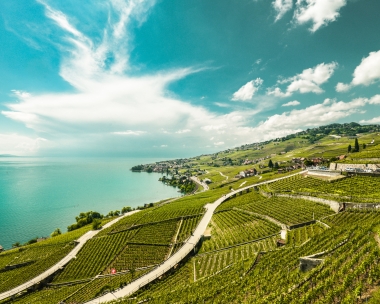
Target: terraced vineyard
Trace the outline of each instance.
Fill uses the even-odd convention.
[[[246,194],[240,195],[233,199],[227,202],[228,206],[233,206],[236,208],[250,212],[269,216],[287,225],[293,225],[299,223],[305,222],[325,216],[333,213],[328,206],[313,202],[300,199],[295,199],[279,197],[273,197],[269,199],[263,197],[254,192],[251,192]],[[223,203],[217,210],[225,208]]]
[[[287,237],[286,244],[289,246],[298,246],[308,241],[315,236],[321,233],[327,228],[320,224],[313,224],[315,225],[310,225],[299,228],[292,230],[287,233]]]
[[[380,278],[380,249],[373,235],[380,223],[380,214],[376,212],[369,213],[345,212],[328,218],[332,228],[320,231],[312,236],[310,241],[299,247],[287,246],[259,255],[257,259],[253,256],[243,263],[239,260],[220,272],[195,282],[183,280],[181,286],[173,290],[171,288],[175,275],[150,287],[151,293],[147,290],[137,295],[137,298],[124,301],[123,303],[137,303],[145,299],[149,299],[149,303],[175,303],[179,302],[196,303],[330,303],[365,303],[368,293],[377,283]],[[317,253],[326,250],[326,254],[321,256],[324,262],[313,269],[306,272],[299,271],[299,257]],[[189,260],[187,268],[194,262]]]
[[[7,251],[0,254],[0,269],[2,270],[0,273],[0,292],[3,292],[13,288],[33,278],[48,269],[68,254],[75,246],[73,242],[90,229],[90,227],[84,227],[75,231],[60,235],[45,241]],[[6,267],[12,265],[19,265],[22,267],[7,270]]]
[[[281,228],[270,222],[254,216],[235,210],[230,210],[217,213],[213,216],[211,230],[212,228],[212,233],[211,240],[208,240],[203,243],[201,252],[215,250],[242,243],[254,240],[277,233],[279,232]]]
[[[278,236],[274,236],[260,241],[234,247],[230,249],[215,252],[200,254],[198,257],[194,258],[194,267],[195,277],[197,280],[203,278],[213,275],[239,261],[243,264],[248,260],[255,258],[259,251],[267,251],[272,250],[276,248],[276,241],[278,238]]]
[[[282,192],[307,193],[314,194],[331,194],[336,196],[340,196],[364,198],[380,198],[380,178],[363,176],[357,176],[341,179],[334,182],[323,181],[315,178],[309,177],[295,176],[290,178],[279,181],[270,184],[265,188],[269,191]]]
[[[103,237],[96,238],[89,240],[78,254],[76,259],[70,262],[63,272],[54,279],[54,282],[65,282],[94,277],[102,272],[106,267],[122,249],[126,246],[126,242],[136,233],[136,230],[132,230],[123,232]]]
[[[165,245],[138,245],[128,244],[123,250],[122,252],[118,253],[116,258],[112,261],[104,272],[105,273],[111,273],[111,269],[113,268],[117,271],[124,271],[138,268],[147,267],[151,267],[155,266],[166,259],[169,251],[169,246]]]

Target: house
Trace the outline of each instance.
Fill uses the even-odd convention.
[[[277,247],[281,247],[286,245],[286,244],[285,240],[280,239],[279,238],[276,242]]]
[[[346,155],[341,155],[337,157],[339,158],[337,159],[342,160],[346,158]]]
[[[44,241],[48,239],[48,237],[40,237],[39,239],[38,237],[36,241],[38,242],[36,243]]]
[[[0,252],[4,251],[4,249],[0,244]]]
[[[245,171],[241,171],[240,173],[239,171],[239,175],[243,178],[247,177],[246,176],[246,175]]]

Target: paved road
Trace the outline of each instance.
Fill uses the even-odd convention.
[[[57,271],[62,267],[69,263],[71,259],[73,259],[76,255],[89,239],[93,238],[97,234],[102,230],[96,230],[94,231],[89,231],[82,236],[78,239],[78,243],[72,251],[66,256],[56,264],[49,269],[27,282],[13,289],[6,292],[0,294],[0,300],[2,300],[17,294],[18,293],[25,290],[38,283],[42,281]],[[103,226],[103,229],[107,228],[114,224],[126,216],[131,215],[141,210],[136,210],[125,214],[109,222]]]
[[[123,288],[112,293],[108,293],[96,299],[86,302],[88,304],[92,304],[109,302],[116,299],[128,296],[162,275],[177,264],[191,252],[202,237],[211,219],[216,208],[228,198],[240,192],[250,188],[286,178],[306,172],[305,170],[291,175],[251,185],[229,193],[216,200],[214,203],[205,205],[206,212],[197,227],[193,234],[180,249],[180,250],[150,272],[139,278]]]
[[[202,191],[206,191],[210,189],[209,188],[207,184],[203,182],[202,182],[197,178],[199,177],[191,176],[191,179],[196,183],[202,186],[204,190]]]

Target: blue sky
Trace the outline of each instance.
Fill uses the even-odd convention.
[[[221,150],[243,144],[279,137],[307,128],[337,122],[355,122],[380,124],[380,38],[378,33],[380,4],[379,0],[185,0],[181,1],[157,0],[109,0],[95,1],[20,0],[1,2],[0,42],[0,154],[35,155],[154,156],[181,157]]]

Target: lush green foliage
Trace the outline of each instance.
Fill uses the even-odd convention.
[[[181,285],[172,289],[174,278],[169,277],[163,282],[158,283],[159,288],[151,286],[152,294],[148,290],[143,292],[134,300],[125,301],[125,303],[138,302],[145,299],[150,299],[149,303],[176,303],[180,302],[191,303],[355,303],[361,298],[360,302],[365,301],[364,296],[376,283],[380,278],[380,250],[372,232],[380,222],[380,213],[353,213],[347,212],[328,218],[333,227],[313,236],[310,241],[299,247],[286,246],[259,256],[257,260],[253,255],[249,263],[237,261],[219,273],[202,280],[193,283],[188,278],[181,280]],[[312,270],[304,273],[299,270],[299,257],[317,253],[327,250],[328,254],[323,255],[324,262]],[[187,267],[191,267],[194,261],[190,260]]]
[[[74,247],[74,243],[72,242],[88,231],[91,228],[87,226],[72,232],[65,233],[41,242],[6,251],[0,254],[0,269],[4,269],[8,265],[16,265],[26,263],[22,267],[10,270],[0,272],[0,292],[3,292],[13,288],[33,278],[51,267],[69,253]]]
[[[270,222],[254,216],[235,210],[231,210],[229,211],[219,212],[213,216],[211,228],[212,230],[212,234],[211,239],[204,242],[202,246],[202,251],[210,251],[250,241],[280,232],[280,227]]]
[[[380,198],[380,178],[363,176],[356,176],[342,179],[331,182],[325,181],[310,177],[295,176],[290,178],[272,183],[267,186],[267,190],[279,192],[287,192],[311,194],[329,194],[337,196],[344,196],[348,198],[354,197],[373,198]]]

